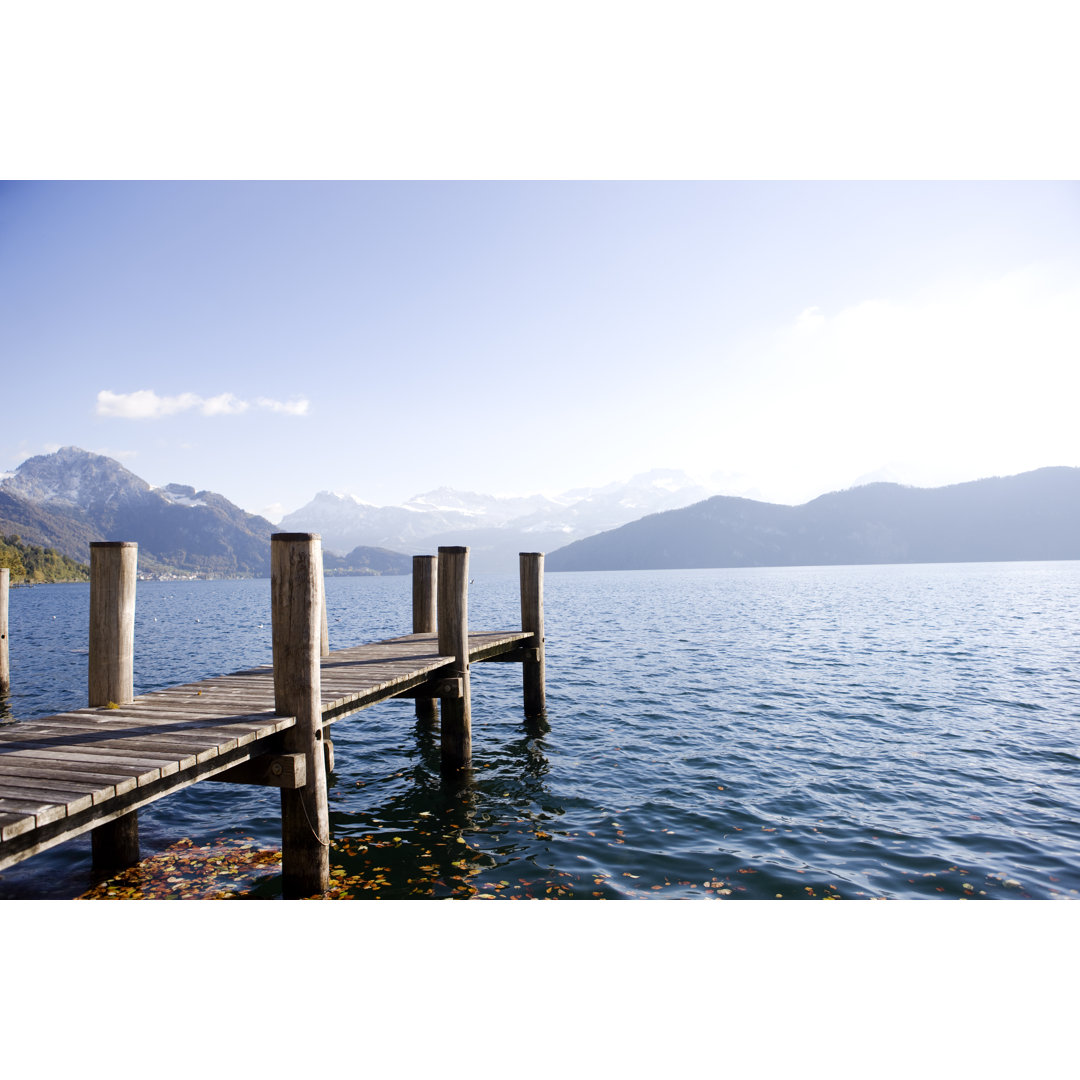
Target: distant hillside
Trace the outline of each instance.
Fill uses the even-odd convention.
[[[346,556],[338,556],[324,550],[324,572],[327,576],[338,575],[403,575],[412,573],[412,557],[382,548],[358,546]]]
[[[1059,467],[931,489],[879,483],[828,494],[796,508],[719,495],[685,508],[659,513],[576,542],[548,554],[547,570],[645,569],[879,563],[1080,559],[1080,469]]]
[[[77,562],[51,549],[23,542],[18,535],[0,536],[0,568],[5,567],[9,569],[11,583],[35,583],[89,581],[89,566]]]

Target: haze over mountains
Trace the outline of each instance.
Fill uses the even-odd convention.
[[[1059,467],[929,489],[907,487],[893,483],[875,483],[823,496],[796,507],[722,496],[713,497],[689,507],[656,514],[555,550],[546,559],[547,570],[650,569],[880,563],[1040,560],[1080,559],[1080,468]]]
[[[573,489],[554,496],[501,497],[441,488],[416,496],[399,506],[375,506],[348,495],[322,491],[306,505],[282,518],[281,529],[289,531],[311,531],[321,533],[326,550],[343,553],[360,544],[414,553],[434,553],[440,545],[468,544],[473,567],[485,571],[516,571],[519,551],[550,551],[574,540],[630,522],[650,513],[689,505],[713,493],[677,470],[656,469],[600,488]]]
[[[247,513],[219,494],[175,483],[157,489],[111,458],[67,446],[54,453],[30,458],[0,482],[0,534],[17,534],[24,540],[51,548],[86,563],[91,540],[132,539],[140,544],[140,571],[153,574],[262,575],[269,574],[269,536],[276,531],[312,531],[322,534],[327,573],[401,574],[411,572],[411,554],[434,553],[440,545],[469,544],[474,571],[515,570],[520,550],[551,550],[573,540],[671,506],[685,506],[711,493],[676,470],[656,470],[604,488],[568,491],[557,496],[500,497],[442,488],[414,497],[401,506],[373,506],[351,496],[324,492],[276,526],[264,518]]]
[[[1080,559],[1080,469],[1062,467],[929,489],[874,483],[822,496],[798,507],[727,496],[700,497],[702,491],[679,472],[658,469],[621,484],[548,496],[503,498],[443,488],[420,495],[399,506],[372,506],[353,497],[324,492],[277,525],[237,507],[221,495],[174,483],[156,489],[111,458],[70,447],[29,459],[0,482],[0,535],[12,535],[87,563],[92,539],[131,539],[139,542],[142,573],[211,576],[266,576],[269,572],[269,539],[274,531],[315,531],[323,535],[327,573],[409,574],[412,554],[433,553],[442,544],[468,544],[472,569],[480,572],[516,570],[518,551],[545,551],[549,571],[868,563]]]

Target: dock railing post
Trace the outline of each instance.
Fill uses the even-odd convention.
[[[412,583],[412,633],[437,633],[436,583],[438,576],[437,557],[426,555],[413,556]],[[433,723],[439,719],[438,698],[417,698],[415,702],[415,712],[418,720]]]
[[[10,676],[8,634],[9,630],[9,589],[10,571],[8,567],[0,568],[0,694],[7,694],[10,690]]]
[[[109,541],[90,543],[90,600],[88,680],[88,706],[95,707],[130,704],[134,699],[133,684],[134,619],[135,611],[138,543]],[[94,828],[91,833],[92,860],[95,869],[105,871],[121,869],[139,862],[138,812],[132,811],[117,819]]]
[[[437,573],[437,618],[439,655],[455,656],[455,665],[449,675],[460,680],[461,695],[442,698],[441,757],[444,768],[457,769],[467,766],[471,757],[471,703],[469,669],[468,624],[468,547],[439,547]]]
[[[326,772],[322,742],[320,657],[321,653],[322,567],[320,536],[312,533],[278,533],[271,536],[271,607],[275,710],[279,715],[296,716],[296,724],[283,733],[285,752],[305,754],[307,783],[304,788],[281,790],[282,824],[283,893],[287,899],[324,893],[329,885],[329,829]]]
[[[545,661],[543,583],[544,553],[519,553],[521,623],[523,631],[531,631],[535,636],[529,647],[535,647],[537,660],[526,659],[523,663],[523,684],[524,712],[527,717],[542,717],[545,712]]]

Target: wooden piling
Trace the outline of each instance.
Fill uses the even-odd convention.
[[[328,616],[326,598],[324,563],[322,548],[320,542],[319,555],[319,572],[321,601],[320,605],[321,617],[321,644],[320,651],[323,658],[330,655],[328,631]]]
[[[88,703],[91,707],[130,704],[134,699],[133,683],[134,622],[138,548],[135,542],[108,541],[90,543],[90,611],[89,628]],[[133,811],[91,830],[93,868],[105,872],[122,869],[139,862],[139,842],[137,812]]]
[[[321,726],[321,672],[322,570],[321,537],[311,533],[278,533],[271,536],[271,602],[275,711],[280,715],[296,716],[296,724],[283,734],[284,752],[305,754],[306,785],[298,789],[281,789],[282,819],[283,893],[287,899],[324,893],[329,885],[329,830],[326,769]]]
[[[532,646],[534,659],[528,658],[523,661],[523,682],[524,712],[527,717],[537,717],[545,714],[545,663],[543,581],[544,553],[519,553],[519,562],[521,621],[522,630],[532,632],[535,636]]]
[[[0,569],[0,694],[7,694],[10,689],[9,649],[8,642],[9,618],[9,591],[10,569],[5,567]]]
[[[90,544],[91,553],[89,662],[88,667],[88,704],[93,707],[128,704],[133,700],[133,662],[135,602],[137,559],[137,544],[133,542],[94,542]]]
[[[412,633],[437,633],[436,599],[437,565],[438,561],[436,556],[419,555],[413,557],[412,596],[413,611]],[[416,719],[429,723],[437,722],[439,715],[438,698],[417,698],[415,704]]]
[[[461,680],[460,696],[450,696],[442,698],[441,753],[443,766],[452,769],[462,768],[469,763],[471,756],[471,702],[468,653],[468,547],[439,547],[437,571],[437,610],[438,648],[441,655],[456,657],[453,669],[447,672],[448,677]]]

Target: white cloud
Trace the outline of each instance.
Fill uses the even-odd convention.
[[[191,393],[169,396],[159,396],[152,390],[140,390],[125,394],[102,389],[97,396],[96,414],[105,417],[132,419],[155,419],[184,412],[195,411],[205,416],[239,415],[251,409],[251,403],[227,392],[208,398]],[[306,415],[311,405],[307,399],[295,399],[286,403],[260,396],[255,403],[260,409],[297,416]]]
[[[249,408],[249,404],[237,398],[232,393],[225,393],[203,401],[200,408],[201,413],[206,416],[219,415],[231,415],[243,413]]]
[[[151,390],[141,390],[126,394],[117,394],[108,389],[98,392],[96,412],[99,416],[139,419],[157,418],[188,410],[200,404],[203,399],[189,393],[173,397],[160,397]]]
[[[293,415],[306,415],[311,403],[306,399],[301,398],[288,402],[281,402],[260,396],[257,400],[258,406],[271,411]]]

